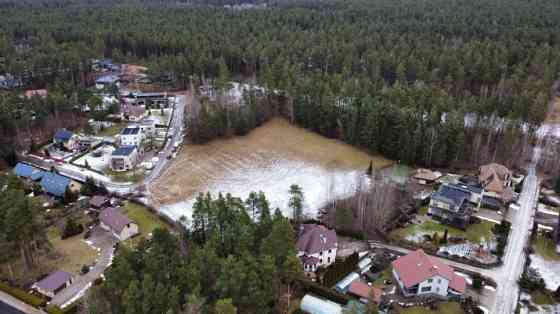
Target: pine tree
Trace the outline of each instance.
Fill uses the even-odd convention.
[[[290,186],[289,194],[290,194],[289,202],[289,206],[292,210],[292,216],[295,222],[301,222],[302,217],[303,203],[304,199],[303,192],[300,186],[294,184]]]

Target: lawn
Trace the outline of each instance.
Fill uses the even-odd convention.
[[[88,264],[92,264],[95,260],[98,252],[86,244],[83,240],[83,233],[67,239],[61,240],[58,228],[52,227],[48,231],[48,237],[55,250],[61,256],[51,262],[52,266],[57,269],[73,273],[78,273],[83,265]]]
[[[465,231],[446,225],[445,225],[433,220],[428,220],[420,225],[412,224],[405,228],[397,229],[390,233],[389,238],[397,240],[401,240],[411,236],[432,235],[437,232],[441,238],[447,228],[448,231],[448,236],[452,236],[463,237],[474,243],[479,243],[485,240],[491,239],[493,235],[492,230],[494,223],[486,221],[471,225]]]
[[[105,173],[111,177],[113,181],[118,182],[129,182],[136,183],[141,182],[144,178],[146,173],[142,170],[127,171],[123,172],[113,171],[109,169],[105,169]]]
[[[439,304],[438,310],[434,311],[426,307],[421,307],[419,306],[407,308],[398,308],[398,313],[401,314],[463,314],[464,312],[461,307],[459,303],[455,302],[445,302]]]
[[[538,305],[550,305],[555,304],[557,303],[553,296],[548,293],[547,293],[540,291],[535,291],[531,293],[531,298],[532,302]]]
[[[555,244],[553,240],[539,233],[534,239],[532,245],[535,250],[537,254],[541,255],[545,260],[554,261],[560,261],[560,255],[556,253],[555,248],[556,248]]]
[[[114,124],[110,127],[105,128],[98,133],[97,135],[100,136],[114,136],[120,133],[120,132],[127,124],[123,122],[119,122],[121,123],[116,123]]]
[[[126,202],[122,209],[124,214],[125,214],[138,225],[140,236],[131,239],[132,243],[130,244],[133,246],[137,244],[143,236],[144,238],[155,229],[158,228],[164,228],[169,229],[168,224],[161,220],[157,215],[153,213],[147,208],[141,205],[134,203],[130,202]]]

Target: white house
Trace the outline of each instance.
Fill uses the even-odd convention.
[[[134,168],[138,162],[139,158],[139,154],[138,150],[136,146],[121,146],[112,152],[111,156],[110,165],[111,170],[116,171],[128,171],[134,169]]]
[[[122,130],[119,136],[120,138],[120,142],[122,146],[134,146],[141,147],[142,143],[144,139],[144,135],[141,128],[135,125],[130,125],[132,126],[128,126]]]
[[[150,119],[146,119],[137,124],[139,128],[140,128],[142,133],[147,137],[151,137],[154,136],[156,128],[156,124],[155,120]]]
[[[297,243],[297,255],[302,262],[305,272],[315,272],[319,266],[328,266],[335,261],[338,245],[336,232],[322,225],[312,224],[304,224],[301,225]]]
[[[130,220],[127,216],[121,213],[115,208],[110,207],[105,209],[99,214],[100,226],[104,229],[111,232],[115,237],[122,241],[126,240],[139,233],[138,229],[138,225]]]
[[[449,295],[462,295],[466,289],[466,281],[464,277],[457,275],[451,267],[443,263],[440,259],[428,255],[420,249],[399,258],[392,262],[393,271],[393,275],[399,286],[404,296],[412,296],[432,294],[446,297]]]

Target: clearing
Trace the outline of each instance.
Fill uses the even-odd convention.
[[[422,242],[423,235],[428,235],[432,236],[436,232],[439,234],[440,238],[443,236],[445,229],[448,229],[448,236],[462,237],[471,242],[476,243],[481,243],[489,240],[494,236],[492,230],[494,223],[486,221],[470,225],[469,226],[466,231],[442,224],[436,221],[430,219],[420,224],[411,224],[404,228],[393,230],[388,237],[398,240],[407,240],[417,242]]]
[[[455,302],[444,302],[438,304],[438,309],[434,311],[426,307],[419,306],[407,308],[398,308],[398,313],[401,314],[463,314],[464,312],[459,303]]]
[[[79,273],[83,265],[91,265],[96,259],[97,255],[97,251],[90,247],[83,239],[83,233],[63,240],[60,237],[59,231],[55,226],[48,229],[48,237],[56,252],[61,255],[61,257],[53,261],[52,266],[58,270],[63,270],[74,274]]]
[[[288,191],[290,184],[297,184],[301,186],[305,195],[304,212],[312,215],[330,199],[347,196],[353,193],[357,182],[360,182],[371,160],[375,168],[382,168],[391,165],[392,161],[366,153],[351,146],[292,125],[284,119],[276,118],[254,130],[246,136],[215,140],[205,145],[186,145],[172,165],[160,176],[151,189],[154,205],[163,205],[162,210],[171,217],[176,219],[183,215],[190,217],[194,199],[199,193],[208,191],[214,194],[222,192],[245,198],[252,191],[264,191],[273,208],[278,207],[287,214]]]

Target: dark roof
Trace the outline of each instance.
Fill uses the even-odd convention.
[[[34,285],[42,290],[54,292],[61,287],[68,281],[73,278],[71,274],[63,271],[56,271],[40,281],[34,284]]]
[[[112,84],[116,83],[119,79],[117,75],[109,74],[111,75],[107,75],[99,77],[95,82],[99,84]]]
[[[455,207],[460,208],[466,200],[470,199],[470,191],[465,187],[453,184],[445,184],[440,187],[438,191],[432,194],[432,198],[439,201],[449,204]]]
[[[304,255],[300,257],[302,264],[307,265],[315,265],[319,263],[319,259],[315,257],[306,255]]]
[[[335,231],[328,228],[322,225],[312,224],[303,224],[300,228],[300,234],[297,241],[297,245],[298,251],[302,251],[309,255],[323,251],[335,248],[337,247],[337,236]]]
[[[123,230],[125,226],[132,222],[127,216],[120,213],[116,208],[108,207],[99,214],[99,218],[101,222],[102,222],[116,232],[119,233]]]
[[[136,148],[136,146],[122,146],[113,151],[111,155],[114,156],[129,156]]]
[[[55,140],[62,141],[66,141],[70,139],[73,135],[73,133],[65,129],[61,129],[56,132],[54,136]]]
[[[104,196],[100,195],[96,195],[92,197],[89,202],[91,206],[96,207],[101,207],[107,203],[108,201],[108,199]]]
[[[50,194],[60,197],[64,196],[66,190],[71,181],[69,178],[50,172],[45,172],[41,180],[40,184],[45,191]]]
[[[121,132],[122,135],[134,135],[139,133],[140,132],[140,128],[138,127],[125,127]]]

